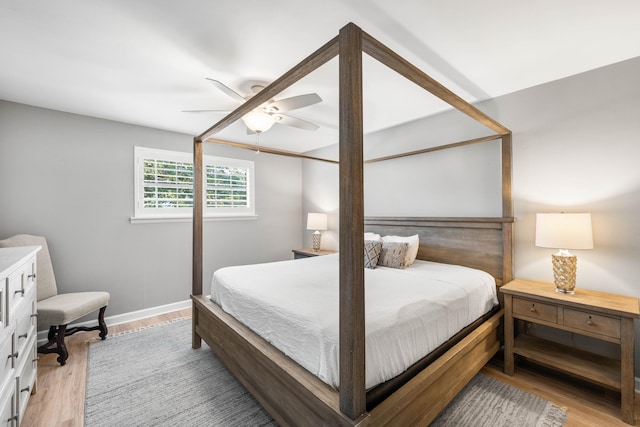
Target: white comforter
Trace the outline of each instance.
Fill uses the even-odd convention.
[[[366,388],[370,388],[396,376],[450,338],[461,329],[489,311],[497,303],[495,280],[488,273],[464,267],[416,260],[413,265],[403,270],[381,267],[374,270],[365,269],[366,340]],[[338,254],[271,263],[222,268],[214,273],[210,299],[305,368],[333,387],[339,387],[338,318]]]

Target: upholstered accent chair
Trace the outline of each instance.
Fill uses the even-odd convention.
[[[0,247],[35,246],[43,247],[37,254],[37,295],[38,331],[49,327],[48,342],[38,348],[38,353],[58,353],[57,361],[64,366],[68,357],[68,352],[64,341],[65,337],[80,331],[90,331],[99,330],[100,339],[106,339],[108,330],[103,317],[111,295],[107,292],[82,292],[58,294],[54,272],[46,240],[44,237],[23,234],[14,236],[4,240],[0,240]],[[93,327],[80,326],[67,328],[70,323],[99,309],[98,325]]]

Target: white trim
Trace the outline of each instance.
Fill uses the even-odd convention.
[[[109,326],[114,326],[120,324],[143,319],[171,312],[191,307],[192,303],[190,299],[186,300],[155,307],[117,315],[105,317],[105,323]],[[38,331],[37,337],[39,346],[47,342],[48,330]],[[91,327],[96,325],[96,320],[89,321],[67,325],[70,327],[83,326],[87,326]]]
[[[172,217],[147,217],[143,216],[141,217],[130,217],[130,224],[153,223],[178,222],[192,222],[192,216]],[[203,216],[203,222],[216,221],[224,221],[247,220],[258,220],[258,215],[236,215],[232,216],[221,215],[217,216]]]

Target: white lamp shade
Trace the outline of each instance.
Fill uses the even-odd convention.
[[[587,213],[538,213],[536,216],[536,246],[549,248],[564,249],[593,249],[593,243],[591,214]]]
[[[323,213],[308,213],[307,224],[307,230],[327,230],[327,214]]]
[[[241,117],[246,126],[254,132],[259,133],[264,132],[268,130],[272,127],[276,120],[272,115],[266,113],[260,109],[256,109]]]

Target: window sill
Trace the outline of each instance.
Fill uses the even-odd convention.
[[[155,217],[151,216],[145,216],[141,217],[130,217],[130,224],[157,223],[163,223],[192,222],[192,217],[190,216]],[[218,221],[234,221],[257,220],[259,216],[255,215],[217,215],[215,216],[207,216],[203,217],[203,222]]]

